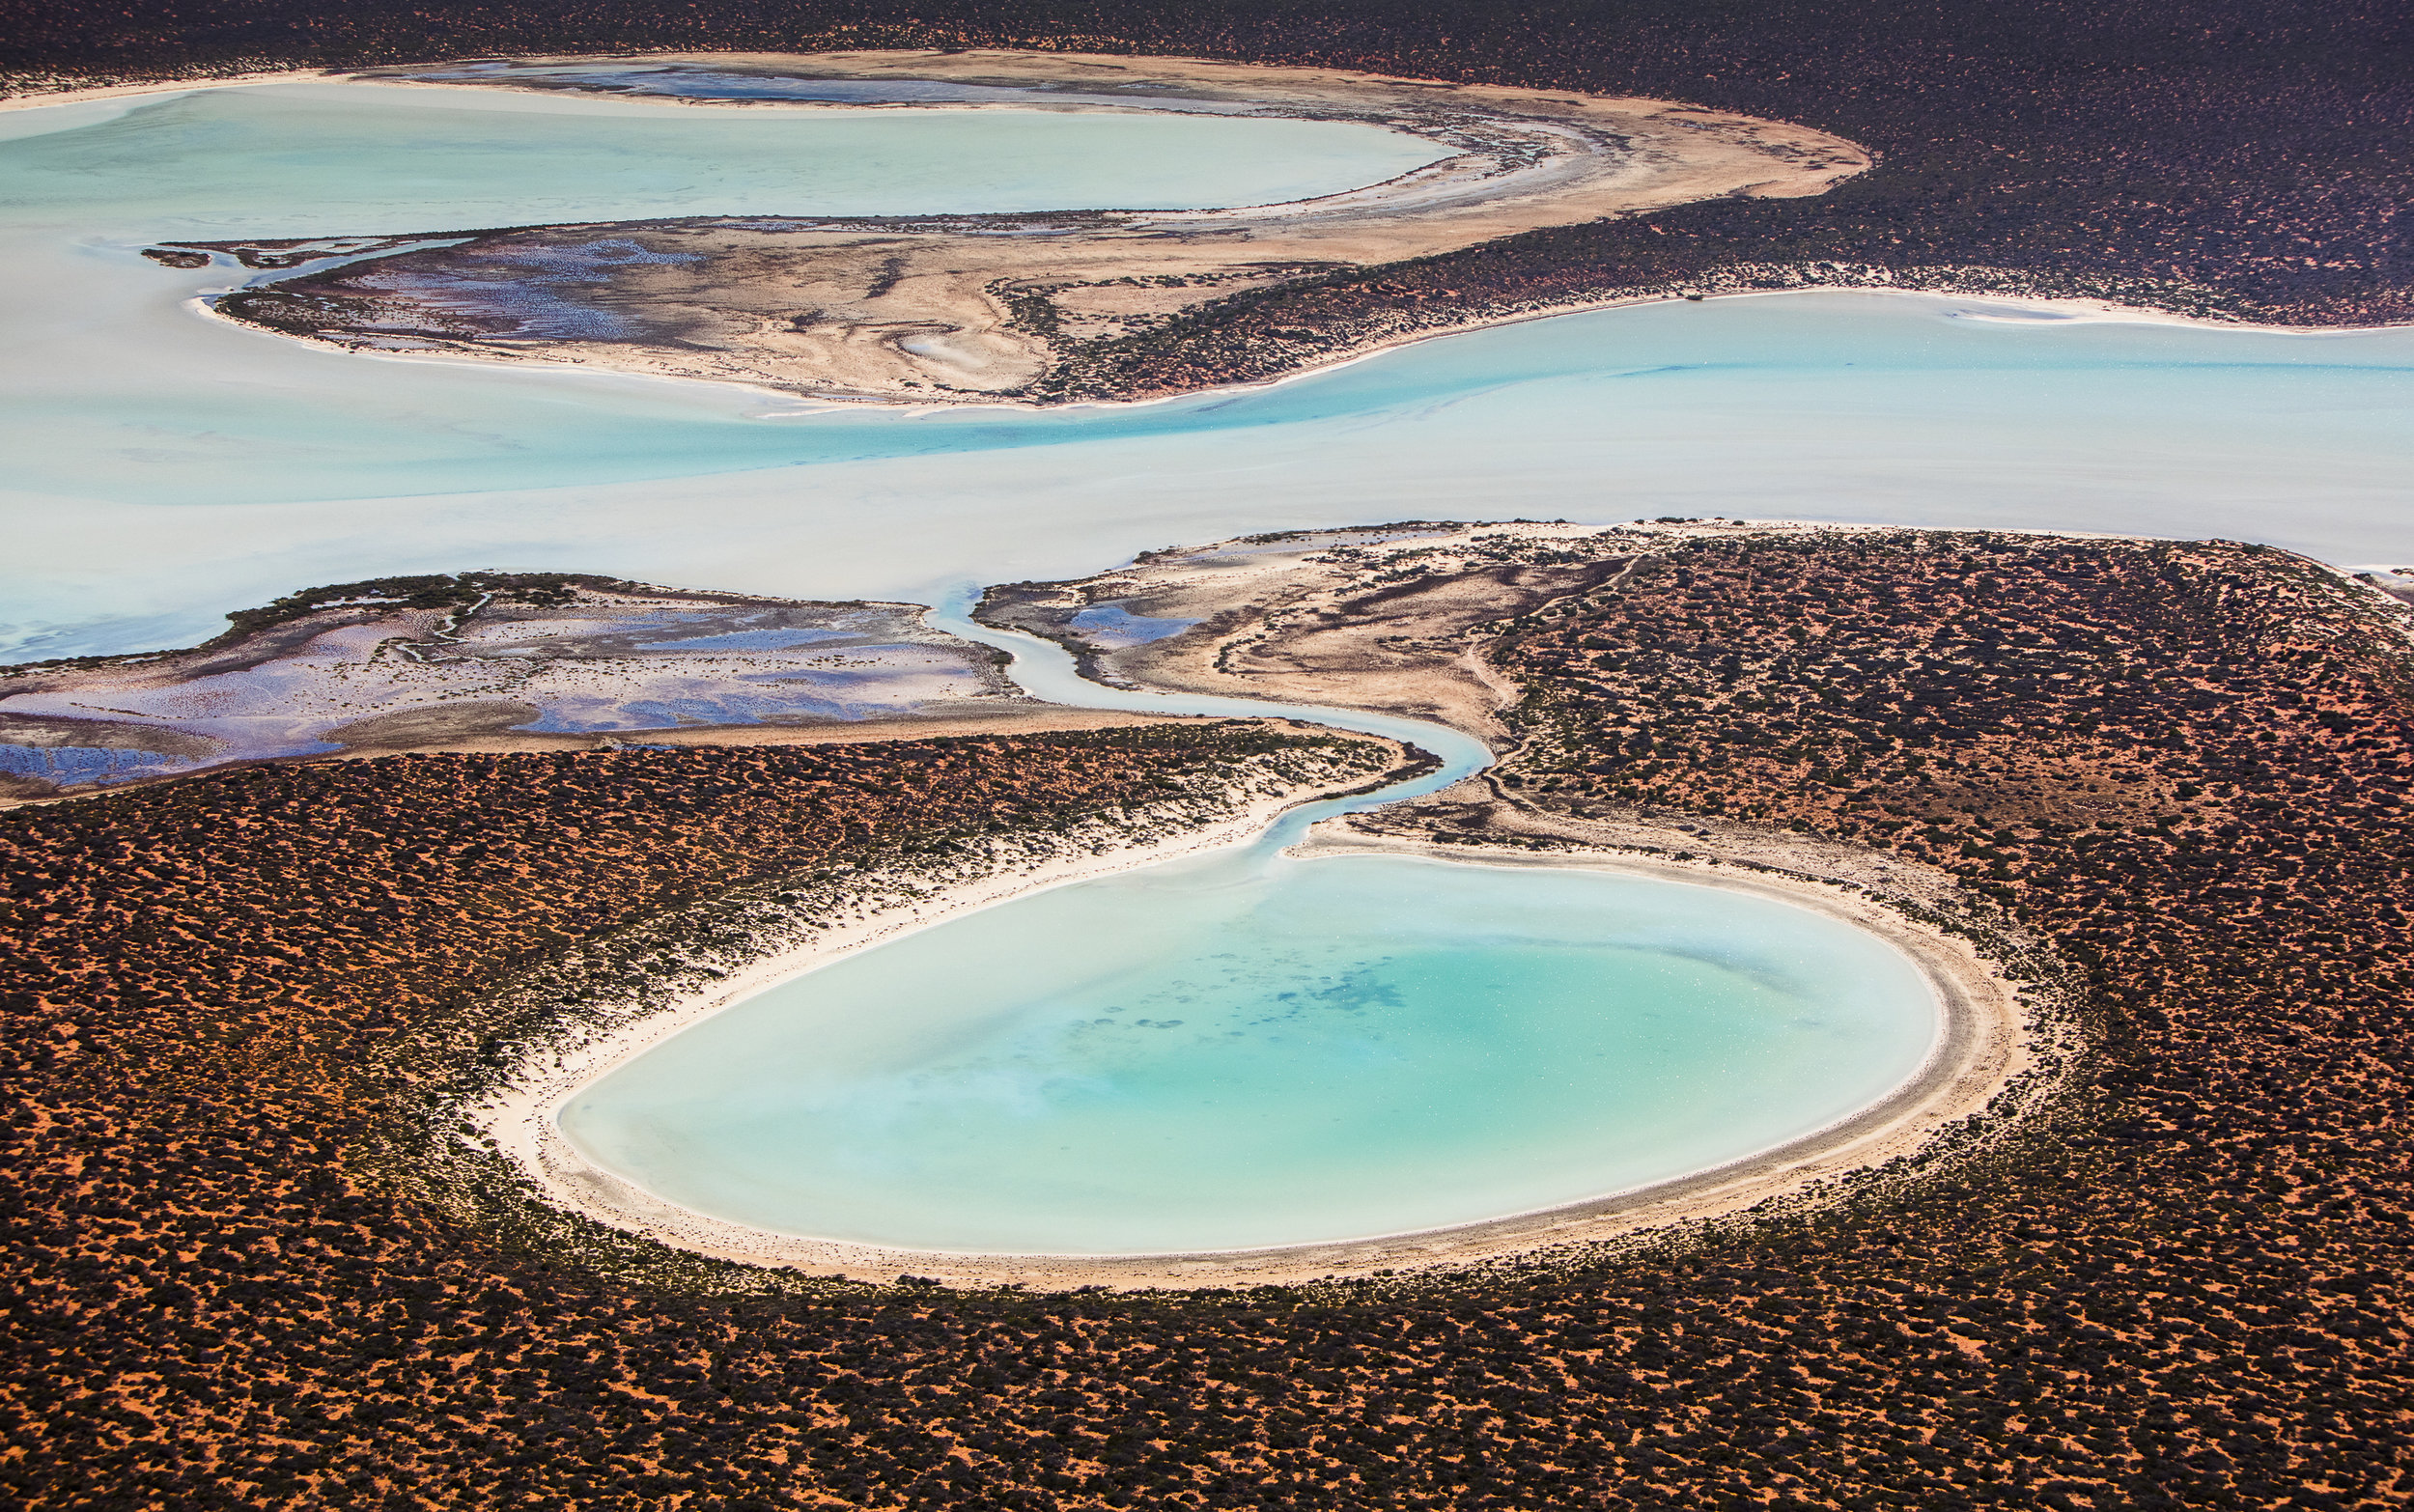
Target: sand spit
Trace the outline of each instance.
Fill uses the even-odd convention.
[[[1084,674],[1113,686],[1341,707],[1442,721],[1507,750],[1520,737],[1501,717],[1521,693],[1483,652],[1504,626],[1525,617],[1558,614],[1613,595],[1638,561],[1690,542],[1726,536],[1824,542],[1885,532],[1893,527],[1799,521],[1665,518],[1611,526],[1530,520],[1472,523],[1424,521],[1274,533],[1145,553],[1125,566],[1071,581],[1008,583],[989,589],[974,613],[981,622],[1054,640],[1073,652]]]
[[[373,70],[353,76],[368,83],[625,94],[598,72],[618,67],[907,89],[937,84],[1010,94],[1000,101],[688,100],[712,108],[818,110],[1008,108],[1127,112],[1159,102],[1233,114],[1358,122],[1430,140],[1438,160],[1376,184],[1293,203],[1181,211],[1064,210],[1035,214],[888,217],[728,216],[484,232],[451,246],[394,253],[229,297],[224,312],[287,333],[362,350],[439,351],[748,383],[793,393],[942,404],[1030,397],[1064,350],[1144,332],[1202,303],[1334,270],[1435,255],[1527,231],[1723,196],[1787,197],[1821,193],[1871,163],[1859,146],[1807,127],[1676,103],[1493,86],[1440,84],[1344,71],[1171,59],[980,51],[529,59],[499,67]],[[493,277],[533,253],[567,257],[599,238],[640,245],[665,257],[615,263],[576,295],[628,329],[609,343],[524,325],[503,307],[463,306],[454,270],[475,267]],[[191,243],[247,267],[280,266],[287,242]]]

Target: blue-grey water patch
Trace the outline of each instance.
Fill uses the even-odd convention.
[[[189,757],[130,748],[62,745],[30,745],[0,742],[0,772],[45,779],[62,786],[112,783],[159,774],[195,764]]]
[[[1071,627],[1101,647],[1112,649],[1147,643],[1172,636],[1199,623],[1196,619],[1152,617],[1134,614],[1120,604],[1105,603],[1084,608],[1072,617]]]

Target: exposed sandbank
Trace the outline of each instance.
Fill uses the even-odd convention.
[[[1429,141],[1435,160],[1381,182],[1301,201],[1215,209],[1140,211],[1072,206],[1046,214],[690,217],[483,232],[457,245],[395,253],[236,296],[230,312],[289,334],[352,348],[448,350],[497,360],[569,362],[609,370],[749,382],[790,393],[968,403],[1032,393],[1066,347],[1134,333],[1217,298],[1333,270],[1435,255],[1518,233],[1721,196],[1787,197],[1821,193],[1870,164],[1858,145],[1809,127],[1670,101],[1393,78],[1347,70],[1165,58],[997,51],[525,58],[532,65],[739,68],[806,81],[876,85],[929,81],[1026,91],[1015,104],[747,99],[742,108],[796,111],[1003,108],[1128,113],[1161,99],[1214,103],[1227,114],[1357,123]],[[444,271],[499,251],[582,244],[600,234],[665,250],[669,260],[622,262],[577,297],[632,327],[632,333],[599,342],[519,329],[502,308],[467,311]],[[445,78],[439,70],[370,70],[360,80],[488,91],[572,93],[537,74]]]

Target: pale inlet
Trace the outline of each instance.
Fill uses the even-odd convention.
[[[932,623],[1008,652],[1019,683],[1054,700],[1157,712],[1289,714],[1415,742],[1440,757],[1439,768],[1367,793],[1294,807],[1246,844],[1020,896],[822,963],[584,1070],[505,1101],[496,1133],[560,1195],[687,1243],[785,1255],[800,1240],[818,1263],[887,1264],[902,1255],[1027,1258],[1228,1254],[1453,1229],[1652,1189],[1778,1153],[1845,1124],[1968,1055],[1928,967],[1832,911],[1748,885],[1701,885],[1584,869],[1361,854],[1295,856],[1286,850],[1319,821],[1439,791],[1490,763],[1485,744],[1461,731],[1391,714],[1105,687],[1081,678],[1063,646],[970,622],[951,603]]]

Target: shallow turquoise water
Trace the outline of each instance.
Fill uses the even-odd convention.
[[[35,131],[52,113],[36,109],[0,119],[0,204],[14,217],[89,217],[88,230],[105,234],[134,223],[155,238],[181,226],[188,238],[419,233],[579,220],[754,213],[839,215],[1000,212],[1078,209],[1192,209],[1273,203],[1326,194],[1384,180],[1444,155],[1437,144],[1361,124],[1157,113],[1104,115],[1012,109],[854,112],[675,106],[599,98],[311,82],[196,92],[105,106],[59,106],[96,118],[74,129]]]
[[[576,373],[382,360],[311,349],[199,317],[191,301],[231,275],[161,269],[133,254],[154,238],[445,229],[487,222],[727,210],[1069,208],[1158,193],[1162,203],[1273,198],[1386,176],[1427,153],[1423,144],[1353,126],[1196,117],[897,110],[861,120],[453,90],[297,85],[0,114],[0,323],[10,341],[0,364],[0,511],[14,548],[0,565],[0,657],[137,649],[206,636],[222,614],[310,583],[462,567],[573,568],[797,597],[937,597],[967,581],[1085,574],[1150,547],[1277,528],[1421,518],[1627,518],[1671,513],[2100,530],[2266,540],[2347,563],[2414,559],[2414,332],[2280,334],[2024,319],[1954,300],[1825,294],[1672,304],[1561,318],[1433,342],[1263,391],[1060,412],[820,410],[742,389]],[[848,151],[801,150],[811,131],[840,132]]]
[[[1426,1228],[1580,1200],[1749,1154],[1866,1106],[1918,1068],[1935,1032],[1934,999],[1911,964],[1880,941],[1799,909],[1731,893],[1581,873],[1379,857],[1278,860],[1255,850],[1057,889],[942,924],[792,980],[680,1034],[580,1092],[560,1126],[589,1158],[685,1206],[756,1228],[941,1251],[1116,1253],[1268,1246]]]
[[[1373,793],[1294,807],[1246,847],[1040,893],[928,929],[779,985],[685,1031],[578,1091],[558,1118],[565,1136],[599,1164],[696,1211],[775,1231],[920,1249],[1125,1253],[1279,1245],[1447,1225],[1580,1200],[1663,1180],[1766,1148],[1871,1104],[1918,1068],[1938,1028],[1934,998],[1908,961],[1878,940],[1801,909],[1739,894],[1586,873],[1388,857],[1290,858],[1281,853],[1319,820],[1439,791],[1491,762],[1474,736],[1396,715],[1106,688],[1081,679],[1064,647],[970,623],[951,602],[932,621],[1013,656],[1012,676],[1039,697],[1106,707],[1202,714],[1278,714],[1417,742],[1442,758],[1440,769]]]

